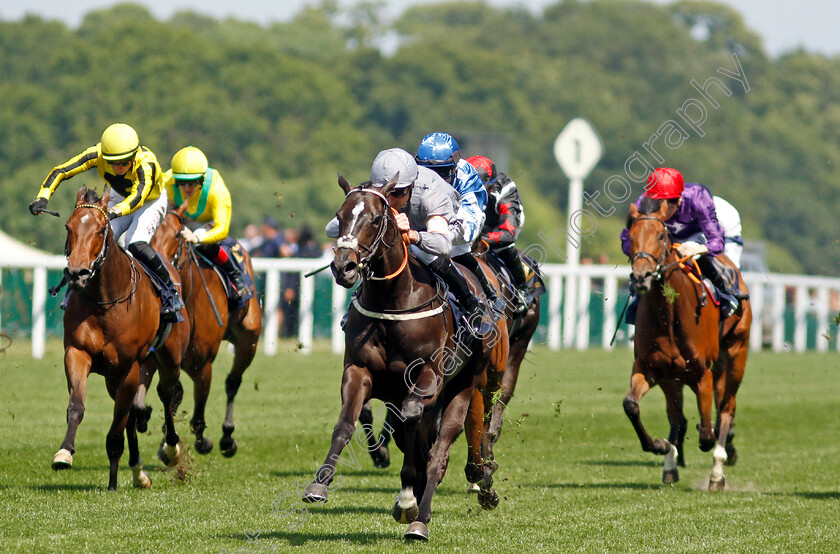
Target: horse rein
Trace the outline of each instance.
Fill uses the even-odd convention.
[[[631,258],[630,262],[632,266],[638,258],[645,258],[651,260],[655,265],[655,269],[652,275],[653,280],[660,280],[673,269],[677,267],[683,269],[696,284],[699,284],[699,279],[692,273],[696,270],[698,275],[701,273],[697,264],[696,260],[694,260],[694,268],[689,268],[684,263],[693,257],[687,256],[680,257],[678,253],[676,260],[664,266],[662,265],[667,257],[669,251],[677,251],[677,244],[669,244],[667,226],[666,227],[666,237],[663,243],[662,253],[658,259],[648,252],[642,251],[636,252]],[[656,217],[648,216],[643,216],[634,220],[630,227],[638,221],[645,220],[655,220],[665,225],[664,221]]]
[[[645,258],[654,263],[655,267],[654,271],[652,275],[654,280],[660,280],[665,272],[662,267],[669,251],[668,236],[667,228],[663,220],[656,217],[648,216],[643,216],[634,220],[628,229],[632,228],[638,221],[651,220],[661,223],[666,232],[666,237],[663,243],[662,252],[658,259],[651,254],[645,251],[638,251],[630,258],[631,268],[638,258]]]
[[[106,219],[106,237],[99,253],[89,268],[90,274],[89,278],[93,278],[98,270],[104,262],[110,249],[110,245],[116,241],[110,226],[107,212],[101,206],[93,204],[79,204],[75,207],[74,212],[81,208],[89,208],[98,210]],[[132,256],[129,255],[132,270],[131,275],[132,285],[127,293],[113,300],[103,302],[99,301],[95,301],[84,295],[89,300],[99,306],[110,306],[129,299],[135,292],[138,281],[137,276],[139,272],[136,266]],[[65,247],[65,255],[70,254]],[[111,240],[108,240],[109,235]]]
[[[346,194],[346,198],[355,193],[370,193],[375,195],[383,201],[386,211],[382,216],[376,236],[369,246],[360,243],[355,236],[348,234],[338,237],[336,249],[347,248],[358,252],[357,248],[361,248],[368,252],[366,256],[360,256],[358,264],[366,280],[389,280],[400,274],[407,267],[408,255],[408,249],[406,245],[404,258],[399,268],[394,272],[388,275],[380,277],[374,275],[370,267],[371,262],[384,256],[384,252],[375,258],[373,256],[383,242],[390,220],[386,210],[390,209],[390,203],[384,195],[376,190],[359,186],[351,190]],[[392,248],[400,237],[400,233],[397,233],[397,237],[388,245],[388,249]]]

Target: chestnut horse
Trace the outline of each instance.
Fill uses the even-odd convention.
[[[124,431],[128,428],[129,460],[135,486],[145,488],[152,486],[149,477],[142,469],[134,420],[136,414],[131,404],[138,389],[141,366],[157,364],[161,374],[158,391],[166,407],[165,412],[165,442],[159,454],[167,465],[176,465],[180,454],[179,439],[174,426],[172,404],[174,385],[178,382],[179,370],[189,336],[189,324],[182,309],[183,322],[172,324],[165,341],[152,351],[152,346],[161,326],[160,317],[161,302],[153,284],[140,265],[117,244],[107,216],[109,188],[99,200],[96,191],[82,187],[78,192],[74,211],[66,223],[67,235],[66,247],[67,265],[63,273],[70,289],[64,314],[64,364],[70,399],[67,411],[67,433],[53,463],[53,469],[68,469],[72,467],[76,431],[83,417],[88,375],[92,372],[104,375],[108,392],[115,402],[113,420],[106,439],[106,448],[110,463],[109,490],[116,490],[118,465],[124,448]],[[174,268],[168,267],[176,283]]]
[[[752,315],[749,302],[744,300],[736,313],[721,322],[719,309],[706,298],[703,285],[684,269],[691,259],[679,257],[664,224],[668,208],[667,201],[644,199],[640,209],[631,204],[628,220],[632,274],[631,280],[641,297],[638,307],[634,348],[635,355],[630,388],[624,400],[624,409],[639,437],[643,450],[666,456],[662,482],[671,483],[679,480],[677,465],[684,465],[683,445],[687,423],[683,413],[683,385],[687,385],[695,393],[700,414],[699,435],[700,450],[707,452],[714,448],[709,490],[725,490],[723,463],[734,463],[737,455],[733,444],[731,431],[735,413],[735,397],[745,371]],[[649,389],[658,384],[665,394],[670,431],[668,439],[652,440],[640,421],[639,401]],[[713,400],[717,408],[716,430],[710,425]],[[739,278],[741,290],[747,292],[745,283]],[[718,256],[723,260],[737,270],[725,256]]]
[[[220,446],[223,457],[231,457],[237,452],[237,444],[234,438],[233,403],[242,382],[242,376],[253,360],[262,328],[262,314],[256,294],[249,299],[243,307],[228,309],[227,291],[221,279],[226,279],[208,261],[196,254],[190,245],[186,244],[181,235],[187,202],[175,211],[169,211],[152,238],[151,246],[174,264],[179,271],[191,330],[189,345],[182,366],[194,383],[194,413],[190,423],[196,438],[194,446],[197,452],[207,455],[213,448],[213,442],[204,435],[206,425],[204,416],[212,378],[212,367],[222,340],[229,340],[235,349],[232,368],[225,381],[227,407]],[[143,395],[151,380],[152,374],[142,375],[138,407],[145,405]],[[254,279],[250,256],[242,249],[245,271]],[[150,409],[140,409],[138,419],[144,414],[147,420]]]
[[[405,455],[400,475],[402,487],[391,514],[398,522],[409,523],[405,538],[428,540],[432,497],[447,468],[450,446],[463,427],[475,390],[486,378],[486,368],[491,358],[504,361],[507,357],[507,337],[504,322],[495,322],[489,335],[478,339],[458,340],[469,332],[455,337],[455,319],[436,279],[426,267],[415,259],[401,237],[387,197],[397,182],[398,175],[381,188],[354,188],[340,175],[339,182],[347,197],[337,214],[340,232],[332,268],[337,283],[349,289],[361,278],[360,292],[353,302],[346,321],[344,367],[341,389],[342,407],[332,438],[330,450],[314,481],[306,487],[302,500],[309,502],[326,502],[341,451],[347,446],[355,460],[351,441],[363,405],[372,397],[384,401],[388,412],[402,421],[394,430],[394,439]],[[478,424],[466,435],[480,437],[484,426]],[[477,280],[469,274],[471,290],[480,290]],[[480,456],[480,446],[472,442],[471,453]],[[364,435],[372,433],[369,425],[361,425]],[[495,490],[484,497],[492,502]],[[363,437],[356,443],[365,448]]]

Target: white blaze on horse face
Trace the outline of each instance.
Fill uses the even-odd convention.
[[[352,235],[360,214],[364,211],[364,205],[362,201],[359,201],[352,211],[353,219],[351,223],[350,227],[348,231],[348,234]]]
[[[84,223],[89,217],[90,219],[90,214],[86,213],[82,215],[80,219],[80,222]]]

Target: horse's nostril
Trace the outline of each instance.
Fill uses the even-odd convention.
[[[354,272],[357,268],[357,264],[354,262],[349,262],[344,266],[343,271],[346,275],[347,274]]]

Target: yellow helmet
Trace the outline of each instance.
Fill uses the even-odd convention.
[[[121,123],[115,123],[106,128],[101,137],[101,147],[102,157],[105,161],[112,162],[116,162],[129,159],[133,157],[139,148],[139,139],[135,130],[128,125]]]
[[[206,157],[200,149],[192,146],[188,146],[178,151],[173,157],[171,163],[171,168],[173,176],[176,180],[194,180],[204,176],[208,168],[208,162]]]

